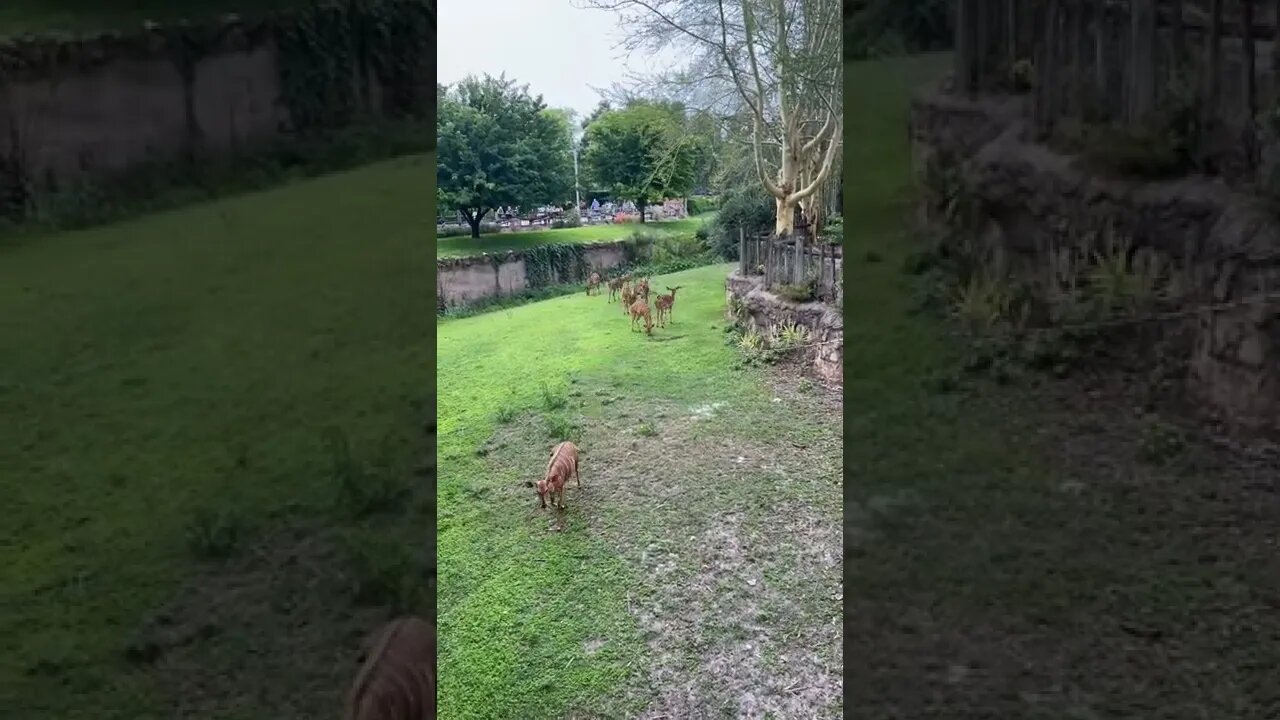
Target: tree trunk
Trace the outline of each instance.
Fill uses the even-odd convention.
[[[958,0],[956,12],[955,34],[954,77],[955,90],[957,94],[966,95],[972,91],[972,73],[974,49],[973,44],[973,37],[970,31],[973,21],[975,0]]]
[[[1251,169],[1256,167],[1257,145],[1255,127],[1257,116],[1256,51],[1253,29],[1255,10],[1254,0],[1242,0],[1242,39],[1244,52],[1243,73],[1246,114],[1243,140],[1247,165]]]
[[[1207,52],[1206,71],[1203,80],[1206,85],[1203,89],[1205,99],[1205,125],[1209,129],[1211,139],[1217,123],[1217,107],[1220,100],[1221,71],[1222,63],[1221,43],[1223,24],[1223,0],[1210,0],[1210,26],[1207,41]]]
[[[1277,2],[1273,3],[1275,16],[1275,32],[1273,35],[1273,43],[1270,63],[1272,80],[1272,99],[1271,101],[1273,105],[1280,101],[1280,0],[1277,0]]]
[[[646,199],[643,197],[637,199],[637,206],[639,213],[639,222],[644,225],[645,219]]]
[[[483,207],[473,209],[469,208],[463,208],[462,212],[471,229],[471,235],[472,239],[478,239],[480,236],[480,230],[483,217],[487,209]]]
[[[1083,118],[1085,105],[1084,86],[1086,74],[1086,6],[1085,0],[1074,0],[1071,6],[1071,27],[1069,43],[1069,50],[1071,54],[1071,69],[1072,75],[1070,85],[1071,90],[1070,111],[1078,118]]]
[[[1178,78],[1186,59],[1186,35],[1184,11],[1184,0],[1175,0],[1171,4],[1171,20],[1172,54],[1170,65],[1170,71],[1173,78]]]
[[[1107,26],[1106,0],[1095,0],[1094,5],[1094,25],[1093,40],[1095,56],[1094,79],[1096,98],[1098,102],[1098,120],[1103,121],[1107,120],[1111,117],[1110,108],[1110,77],[1107,51],[1106,53]]]
[[[1145,123],[1150,120],[1156,106],[1156,0],[1132,0],[1131,31],[1132,33],[1130,63],[1132,82],[1130,89],[1131,97],[1129,112],[1129,121],[1131,125]]]

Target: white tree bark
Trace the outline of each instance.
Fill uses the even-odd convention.
[[[821,226],[822,202],[820,190],[834,168],[842,142],[842,10],[838,0],[581,0],[591,7],[621,12],[623,27],[629,30],[628,49],[692,48],[696,77],[685,77],[685,83],[703,85],[702,97],[710,104],[714,95],[715,110],[742,109],[751,119],[751,150],[758,180],[776,204],[775,235],[792,233],[796,208],[801,208],[811,225]]]

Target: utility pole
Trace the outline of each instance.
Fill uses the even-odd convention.
[[[581,204],[579,188],[579,151],[580,143],[575,140],[573,146],[575,181],[575,209],[581,211]]]

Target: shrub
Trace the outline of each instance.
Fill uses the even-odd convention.
[[[721,256],[730,259],[736,259],[738,255],[738,233],[740,228],[749,236],[756,235],[771,230],[774,225],[776,209],[774,201],[761,189],[734,190],[723,197],[719,211],[711,225],[710,234],[715,251]]]
[[[1139,178],[1154,179],[1176,176],[1188,171],[1192,166],[1187,147],[1171,130],[1147,127],[1135,128],[1095,127],[1085,135],[1084,157],[1087,163],[1099,169]]]
[[[471,233],[471,228],[466,225],[461,226],[451,226],[437,227],[436,238],[468,237]],[[480,227],[480,231],[481,235],[495,233],[500,232],[500,226],[492,223],[482,223]]]
[[[562,219],[562,227],[569,228],[573,228],[580,227],[582,223],[580,211],[576,207],[572,207],[564,212]]]
[[[816,283],[811,280],[803,284],[786,284],[780,285],[774,289],[774,293],[778,296],[793,302],[802,303],[813,301],[816,297]]]
[[[1011,316],[1012,296],[1005,282],[1001,279],[975,274],[967,283],[958,287],[953,296],[951,307],[951,316],[970,332],[979,334],[989,332]]]
[[[656,264],[669,264],[677,261],[704,258],[710,254],[707,244],[693,235],[678,233],[658,237],[653,246],[652,261]]]

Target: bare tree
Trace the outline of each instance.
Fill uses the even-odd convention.
[[[792,233],[796,208],[800,207],[811,225],[822,225],[822,188],[833,169],[842,139],[842,14],[837,0],[581,0],[585,6],[618,12],[629,34],[623,46],[630,50],[679,50],[690,59],[689,67],[671,76],[690,91],[684,99],[692,106],[708,109],[714,97],[720,116],[728,109],[724,104],[738,105],[751,119],[752,152],[759,181],[776,202],[776,235]]]

